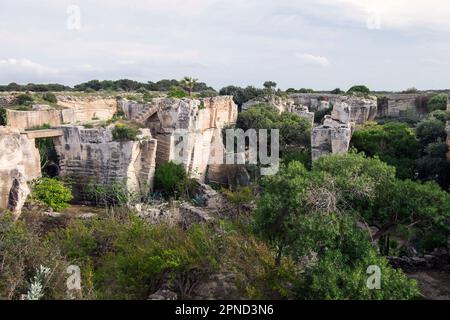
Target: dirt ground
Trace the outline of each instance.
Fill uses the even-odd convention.
[[[450,272],[440,271],[422,271],[418,272],[409,274],[407,275],[411,278],[417,280],[422,293],[426,299],[435,300],[450,300]]]

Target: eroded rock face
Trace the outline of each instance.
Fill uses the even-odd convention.
[[[0,127],[0,212],[6,210],[10,210],[17,216],[19,215],[28,195],[30,191],[28,184],[31,180],[40,177],[41,173],[40,166],[40,157],[39,152],[36,147],[33,140],[28,139],[26,135],[20,133],[18,130],[7,127]]]
[[[82,97],[59,95],[61,96],[57,96],[58,101],[58,105],[73,111],[75,113],[74,117],[76,122],[84,123],[89,122],[93,120],[107,120],[111,119],[118,109],[117,99],[113,98],[107,98],[92,96]]]
[[[69,177],[74,180],[74,196],[78,201],[90,197],[86,193],[87,186],[91,184],[98,185],[109,185],[115,183],[124,185],[131,191],[147,194],[153,186],[157,141],[152,138],[149,129],[142,129],[137,141],[114,141],[112,134],[113,127],[89,129],[82,127],[74,127],[64,126],[63,131],[63,136],[57,139],[55,145],[60,161],[60,175]]]
[[[315,161],[320,157],[325,155],[332,154],[347,153],[349,149],[352,133],[351,124],[348,120],[350,112],[350,108],[348,106],[344,106],[335,111],[332,116],[326,116],[323,125],[313,128],[311,138],[312,160]],[[339,118],[346,120],[348,122],[341,122]],[[334,115],[338,119],[334,119],[333,116]]]
[[[225,126],[237,122],[237,108],[231,96],[221,96],[201,100],[191,99],[183,99],[161,98],[153,99],[149,104],[141,104],[131,101],[122,101],[118,104],[128,118],[142,123],[151,130],[152,134],[158,141],[158,147],[156,159],[158,165],[170,161],[178,161],[184,165],[190,176],[201,181],[207,180],[208,165],[221,164],[223,160],[224,148],[222,138],[222,130]]]
[[[323,94],[314,94],[295,94],[290,96],[295,103],[296,104],[305,106],[309,108],[309,110],[316,111],[320,111],[332,107],[334,112],[341,113],[333,115],[333,119],[340,119],[343,123],[348,121],[360,124],[365,122],[374,120],[377,114],[377,110],[378,104],[376,96],[361,96],[345,95]],[[351,111],[342,113],[341,110],[349,107]],[[341,117],[346,115],[347,119]]]

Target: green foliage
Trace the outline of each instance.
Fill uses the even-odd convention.
[[[168,94],[169,97],[173,98],[177,98],[181,99],[186,97],[189,95],[181,88],[176,86],[172,86]]]
[[[251,129],[259,130],[260,129],[280,129],[280,147],[282,152],[294,149],[308,149],[310,145],[310,140],[311,124],[305,119],[293,113],[284,113],[280,114],[272,108],[271,108],[263,104],[258,106],[255,106],[245,111],[240,113],[237,120],[236,127],[244,130],[245,131]]]
[[[58,156],[55,147],[54,143],[53,138],[42,138],[40,139],[36,139],[36,140],[35,144],[39,151],[41,163],[41,168],[43,172],[47,172],[46,170],[48,169],[50,165],[58,163]]]
[[[329,108],[321,110],[318,111],[314,113],[314,122],[320,124],[322,123],[326,115],[331,115],[333,108],[334,107],[329,107]]]
[[[34,98],[29,94],[21,94],[17,96],[14,101],[14,104],[21,106],[29,106],[34,102]]]
[[[69,207],[69,203],[73,198],[72,194],[70,189],[65,186],[62,182],[56,179],[52,178],[41,178],[34,181],[33,186],[33,198],[40,200],[54,210],[58,211]]]
[[[7,124],[7,112],[5,108],[0,107],[0,126],[6,126]]]
[[[413,131],[405,124],[392,122],[381,126],[374,123],[369,123],[357,128],[352,137],[352,146],[369,156],[377,156],[383,161],[396,167],[398,178],[414,178],[415,161],[418,157],[420,153],[420,144],[416,139]]]
[[[436,119],[442,122],[450,121],[450,111],[449,111],[438,110],[434,111],[428,115],[428,119]]]
[[[155,190],[160,192],[166,197],[188,197],[193,194],[192,190],[194,189],[194,181],[188,178],[186,171],[183,165],[170,161],[161,165],[156,168],[155,177]]]
[[[222,192],[232,204],[236,207],[239,216],[243,208],[242,207],[243,205],[248,204],[254,199],[253,191],[251,187],[240,187],[235,190],[223,189]]]
[[[417,127],[416,132],[417,137],[423,146],[445,139],[445,123],[436,119],[432,118],[423,121],[419,123]]]
[[[361,85],[356,85],[352,87],[346,92],[349,93],[363,94],[365,95],[370,94],[370,90],[367,86]]]
[[[3,299],[21,299],[21,295],[26,293],[29,287],[29,282],[35,274],[36,270],[42,266],[48,267],[51,271],[50,275],[43,284],[44,288],[44,295],[43,299],[66,299],[66,268],[68,264],[62,256],[54,243],[43,241],[39,236],[38,231],[25,224],[23,221],[15,221],[11,215],[0,215],[0,262],[0,298]]]
[[[45,101],[52,103],[57,103],[57,98],[55,94],[51,92],[46,92],[48,93],[44,93],[43,96],[42,96]]]
[[[113,138],[116,141],[137,141],[138,139],[138,135],[140,134],[140,130],[137,128],[124,124],[118,123],[114,128],[112,132]]]
[[[124,183],[118,182],[113,182],[104,185],[89,183],[86,189],[87,198],[91,201],[98,206],[111,207],[124,206],[136,201],[140,200],[141,196],[129,190],[128,186]]]
[[[186,75],[180,82],[181,86],[187,90],[189,96],[191,97],[195,86],[198,81],[198,79],[195,79],[191,77],[187,77]]]
[[[337,88],[333,90],[329,93],[333,94],[337,94],[335,95],[340,94],[341,94],[345,93],[339,88]]]
[[[387,231],[394,226],[399,225],[412,225],[423,233],[443,233],[450,234],[450,196],[435,183],[430,182],[423,184],[407,180],[394,180],[378,189],[375,199],[369,205],[367,210],[361,211],[366,221],[371,224],[379,226],[381,231]]]
[[[255,98],[265,96],[266,94],[265,90],[256,88],[252,86],[247,86],[249,87],[244,88],[233,86],[229,86],[221,89],[219,93],[221,94],[219,95],[229,95],[233,96],[234,101],[238,106],[242,106],[245,103]]]
[[[375,249],[371,244],[368,235],[356,226],[356,217],[347,212],[349,204],[358,207],[365,203],[370,202],[377,187],[394,178],[394,171],[377,159],[366,159],[360,155],[350,154],[348,160],[346,156],[334,156],[321,158],[319,163],[315,164],[312,172],[307,171],[301,164],[294,162],[282,168],[277,175],[265,179],[262,186],[263,192],[257,206],[255,221],[255,230],[269,240],[277,249],[279,258],[283,255],[290,255],[295,259],[310,256],[310,263],[306,266],[306,273],[295,282],[296,298],[303,299],[409,299],[418,296],[417,287],[400,272],[392,270],[384,259],[378,256]],[[383,279],[385,286],[379,291],[366,289],[367,276],[366,271],[370,265],[378,265],[387,277]],[[392,291],[391,286],[399,290]]]
[[[447,110],[448,96],[447,94],[436,94],[430,98],[427,104],[428,111],[431,112],[438,110]]]
[[[81,266],[83,289],[90,287],[96,299],[146,299],[163,285],[169,286],[182,299],[192,298],[194,286],[218,272],[233,272],[234,277],[233,284],[239,289],[226,298],[278,298],[291,296],[290,284],[295,274],[295,267],[291,261],[286,259],[277,267],[270,249],[251,235],[245,235],[233,226],[227,226],[219,231],[204,225],[195,225],[185,231],[176,226],[158,225],[151,225],[130,214],[125,214],[120,217],[114,217],[84,221],[72,221],[66,229],[59,230],[49,235],[48,240],[57,245],[70,262]]]

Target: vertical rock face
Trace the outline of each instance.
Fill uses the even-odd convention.
[[[352,134],[352,125],[350,121],[352,119],[351,114],[352,114],[351,107],[345,103],[335,105],[331,116],[326,116],[323,125],[316,127],[312,130],[311,142],[312,154],[312,160],[314,161],[323,155],[344,153],[348,152]]]
[[[141,104],[130,101],[121,101],[120,106],[128,118],[142,123],[151,130],[152,134],[158,141],[156,160],[158,165],[171,160],[181,162],[192,177],[204,182],[208,177],[208,167],[215,167],[211,172],[219,174],[220,170],[216,166],[220,168],[224,151],[222,139],[222,130],[225,126],[237,122],[237,108],[231,96],[222,96],[199,100],[193,99],[182,99],[158,98],[147,104]],[[214,180],[218,177],[210,177]]]
[[[40,166],[40,156],[33,140],[28,139],[26,135],[20,133],[18,130],[7,127],[0,127],[0,211],[9,210],[15,214],[19,215],[25,201],[30,192],[27,182],[39,177],[41,175]]]
[[[152,187],[154,175],[157,141],[152,138],[148,129],[142,129],[138,141],[113,141],[112,127],[105,128],[87,129],[83,127],[63,127],[63,136],[57,139],[56,150],[60,159],[60,175],[72,178],[74,182],[74,195],[77,200],[89,198],[86,192],[87,186],[91,184],[100,185],[110,185],[116,183],[124,184],[130,191],[139,192],[143,194],[148,192]]]

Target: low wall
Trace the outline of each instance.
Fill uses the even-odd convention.
[[[19,111],[7,109],[7,122],[8,126],[21,130],[29,129],[42,126],[47,124],[53,126],[59,126],[65,123],[72,123],[76,122],[76,116],[74,110],[70,109],[57,110],[55,109],[42,110],[26,111]]]

